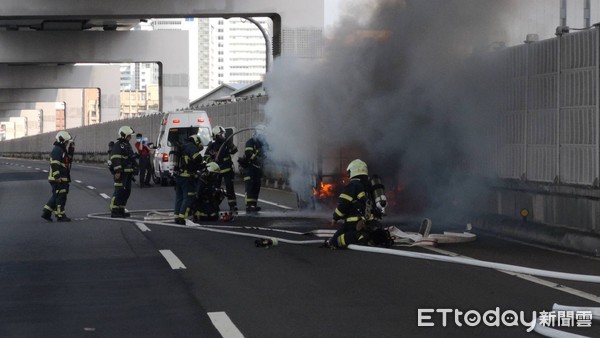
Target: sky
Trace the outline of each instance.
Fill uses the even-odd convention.
[[[344,0],[324,0],[324,12],[325,10],[324,21],[325,27],[330,26],[334,23],[336,18],[340,15],[340,6],[342,5],[343,1]]]

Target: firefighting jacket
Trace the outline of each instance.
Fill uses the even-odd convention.
[[[129,142],[125,139],[119,137],[113,146],[110,159],[111,163],[111,168],[114,173],[118,173],[133,174],[138,171],[138,165],[132,148]]]
[[[253,166],[257,168],[262,168],[262,163],[264,159],[264,155],[263,150],[264,144],[260,138],[256,137],[252,137],[246,142],[245,147],[245,157],[247,160],[248,164]]]
[[[339,197],[338,204],[333,214],[333,220],[343,220],[346,222],[356,222],[362,219],[367,221],[375,219],[373,212],[373,207],[372,194],[370,191],[370,184],[368,184],[368,178],[365,174],[352,179],[344,188]]]
[[[49,174],[48,178],[49,182],[69,182],[70,172],[70,160],[68,155],[67,150],[64,145],[58,142],[54,142],[54,147],[50,155],[50,167]]]
[[[198,170],[202,169],[203,163],[203,158],[201,152],[203,147],[199,148],[194,142],[186,141],[182,146],[180,158],[180,169],[181,171],[179,175],[181,177],[191,177],[195,175]]]
[[[232,155],[238,152],[238,150],[236,146],[228,142],[228,143],[224,145],[224,140],[213,140],[208,146],[205,154],[205,158],[206,162],[215,161],[219,166],[221,175],[226,173],[232,171],[233,166]],[[223,147],[220,154],[218,160],[216,157],[219,150],[223,145]]]

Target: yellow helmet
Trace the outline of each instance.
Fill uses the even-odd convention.
[[[126,138],[126,137],[134,134],[135,132],[131,127],[127,126],[122,126],[119,130],[119,137],[122,138]]]
[[[58,142],[60,143],[64,143],[67,141],[73,140],[72,139],[72,138],[68,131],[62,130],[57,133],[55,137]]]
[[[367,164],[363,161],[359,159],[354,159],[356,160],[351,161],[347,167],[348,177],[353,178],[360,175],[368,175],[368,169]]]

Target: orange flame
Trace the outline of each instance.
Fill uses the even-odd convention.
[[[319,199],[329,198],[330,197],[334,197],[334,185],[332,184],[328,184],[321,182],[320,182],[319,186],[315,188],[316,187],[312,187],[313,195]]]

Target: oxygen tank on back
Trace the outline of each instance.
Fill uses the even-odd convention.
[[[377,175],[373,175],[371,179],[371,183],[373,191],[373,194],[377,208],[385,215],[385,208],[387,205],[387,199],[385,195],[385,188],[382,182],[381,177]]]
[[[168,161],[173,164],[173,176],[177,177],[180,173],[181,169],[181,151],[182,151],[180,146],[178,143],[174,143],[168,155]]]

